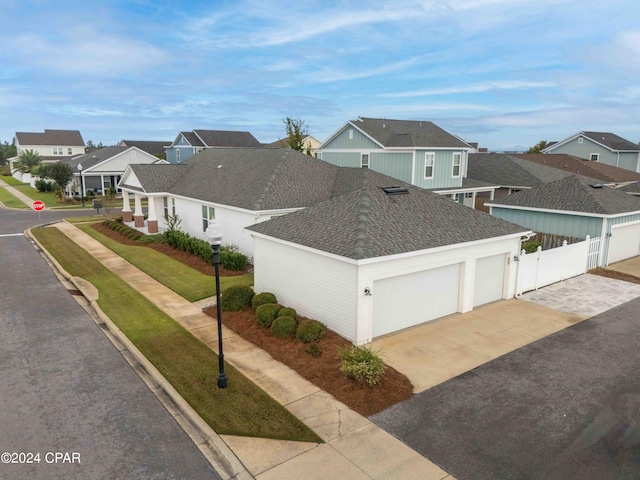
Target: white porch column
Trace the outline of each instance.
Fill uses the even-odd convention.
[[[132,210],[131,212],[130,201],[129,192],[123,190],[122,195],[123,193],[123,209],[122,207],[123,221],[125,222],[129,222],[133,221]]]
[[[141,201],[142,196],[138,193],[134,193],[135,199],[135,209],[133,217],[135,227],[144,227],[144,216],[142,208]]]
[[[148,199],[148,219],[147,221],[148,233],[158,233],[158,224],[155,207],[155,197],[150,196]]]

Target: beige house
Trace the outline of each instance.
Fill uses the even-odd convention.
[[[86,154],[86,147],[84,141],[79,131],[75,130],[49,130],[45,129],[44,133],[20,132],[16,132],[15,137],[15,142],[17,150],[17,155],[26,150],[34,150],[40,155],[44,163],[52,163],[61,159]]]

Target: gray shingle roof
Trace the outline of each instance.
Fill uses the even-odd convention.
[[[126,147],[112,146],[98,149],[92,152],[79,156],[71,158],[66,158],[60,161],[70,165],[75,172],[79,163],[82,164],[83,170],[90,168],[106,160],[127,150],[132,147]]]
[[[561,179],[571,175],[558,169],[524,160],[515,155],[489,153],[485,154],[470,154],[467,173],[468,177],[507,187],[523,187],[530,188]],[[547,158],[551,155],[539,155]]]
[[[63,146],[86,146],[79,131],[77,130],[51,130],[45,129],[43,133],[21,132],[16,132],[16,139],[20,145],[26,146],[31,145]]]
[[[494,200],[488,203],[495,205],[504,205],[565,211],[591,213],[609,215],[640,211],[640,198],[627,194],[620,190],[608,187],[594,188],[590,185],[593,181],[583,177],[572,175],[560,180]]]
[[[188,169],[188,165],[184,164],[131,164],[130,167],[140,182],[145,192],[150,193],[160,193],[169,192],[171,188],[181,177],[184,172]],[[127,188],[134,188],[130,186],[122,185]]]
[[[582,134],[587,137],[613,150],[620,151],[640,151],[640,146],[621,137],[612,133],[604,132],[584,132],[583,130]]]
[[[409,194],[388,195],[380,188],[399,184],[399,182],[366,169],[351,169],[359,172],[359,188],[349,193],[300,211],[249,227],[248,229],[259,233],[349,258],[358,259],[372,258],[515,234],[523,234],[529,230],[462,205],[449,199],[416,187],[406,185]]]
[[[205,146],[212,147],[262,147],[260,143],[250,132],[242,131],[207,130],[194,130],[193,132],[201,139]]]
[[[191,132],[180,132],[181,135],[188,141],[191,146],[196,147],[201,147],[205,146],[201,140],[197,137],[195,133]]]
[[[468,144],[429,121],[415,121],[382,119],[366,118],[362,117],[352,123],[384,146],[389,148],[394,147],[430,147],[471,148]]]
[[[165,154],[165,148],[171,145],[172,141],[150,141],[128,140],[122,140],[120,143],[123,145],[131,147],[136,147],[152,155]]]

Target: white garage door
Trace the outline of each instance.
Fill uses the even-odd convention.
[[[476,260],[475,279],[474,286],[474,307],[502,299],[503,295],[504,280],[505,262],[506,258],[504,254],[481,258]]]
[[[638,224],[623,226],[612,226],[611,235],[609,246],[608,259],[608,264],[623,260],[638,255],[640,250],[640,223]]]
[[[379,336],[457,312],[458,308],[460,273],[460,263],[420,272],[375,281],[373,287],[373,337]]]

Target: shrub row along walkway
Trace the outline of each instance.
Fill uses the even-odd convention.
[[[254,382],[317,433],[327,443],[321,444],[294,442],[223,435],[221,437],[251,474],[260,480],[288,478],[309,479],[340,478],[359,479],[389,479],[412,478],[453,480],[447,473],[401,442],[300,376],[296,372],[275,360],[263,351],[223,326],[223,337],[226,360]],[[63,221],[55,226],[108,268],[215,351],[217,347],[217,325],[215,320],[203,313],[200,306],[192,304],[145,274],[73,225]]]

